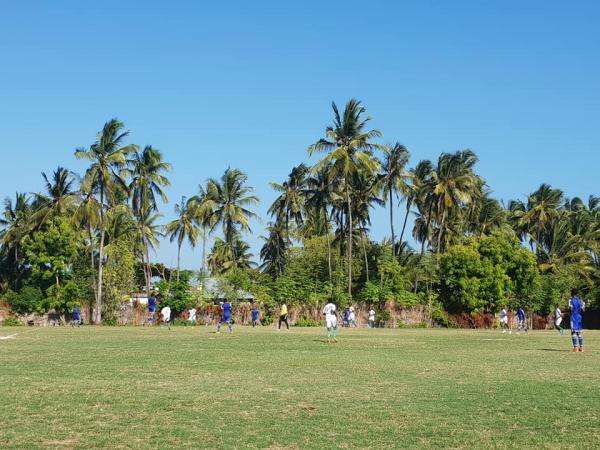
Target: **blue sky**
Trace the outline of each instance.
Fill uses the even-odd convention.
[[[91,144],[100,127],[113,116],[121,119],[131,131],[131,142],[158,147],[173,165],[170,203],[162,208],[166,221],[172,217],[174,201],[193,194],[206,177],[218,176],[229,166],[244,169],[263,204],[258,208],[264,222],[254,224],[253,248],[257,254],[268,207],[275,196],[268,183],[285,179],[292,166],[307,160],[306,147],[320,137],[331,120],[331,100],[343,105],[351,96],[362,100],[373,118],[372,125],[384,133],[383,143],[399,141],[412,150],[412,165],[422,158],[437,158],[440,152],[469,148],[480,155],[479,173],[484,176],[497,198],[506,200],[530,193],[543,181],[561,188],[570,196],[600,194],[597,172],[600,161],[600,3],[595,1],[414,1],[247,2],[149,1],[25,1],[5,3],[0,10],[0,152],[1,158],[0,197],[13,196],[15,191],[38,191],[42,186],[40,173],[62,165],[83,173],[85,166],[73,158],[74,148]],[[379,240],[390,233],[385,210],[373,212],[373,236]],[[156,256],[168,264],[175,264],[176,247],[165,242]],[[201,251],[184,249],[183,266],[199,268]]]

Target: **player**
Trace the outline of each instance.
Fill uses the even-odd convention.
[[[526,323],[526,319],[525,312],[521,306],[519,305],[517,309],[518,322],[518,326],[517,333],[520,333],[520,331],[525,331],[525,333],[528,333],[528,329]]]
[[[171,308],[167,305],[162,308],[160,312],[161,316],[161,327],[163,323],[167,324],[169,330],[171,330]]]
[[[194,326],[196,325],[196,321],[197,311],[194,306],[188,311],[188,323],[189,321],[190,325]]]
[[[571,312],[570,320],[573,348],[573,352],[584,352],[584,340],[582,332],[582,314],[585,309],[585,303],[578,297],[578,293],[576,289],[573,289],[571,293],[572,297],[569,301],[569,305]]]
[[[287,306],[285,303],[281,305],[280,310],[279,320],[278,327],[278,331],[279,329],[280,331],[282,322],[286,325],[288,331],[289,331],[288,314]]]
[[[149,314],[148,319],[148,325],[153,325],[154,321],[154,315],[156,311],[157,301],[155,297],[151,295],[148,299],[148,310]]]
[[[75,304],[72,309],[72,323],[71,321],[72,326],[78,325],[78,328],[81,324],[81,315],[79,305]]]
[[[232,307],[231,303],[227,300],[224,302],[220,303],[220,305],[222,312],[221,320],[217,326],[217,333],[220,333],[220,331],[222,324],[227,323],[229,331],[231,332],[233,331],[232,326],[232,316],[231,318]]]
[[[338,342],[337,335],[337,313],[335,304],[330,302],[323,308],[322,312],[325,316],[326,324],[326,330],[327,342],[330,343],[332,338],[334,342]]]
[[[356,317],[355,310],[353,306],[350,306],[348,312],[349,310],[348,322],[348,326],[351,327],[357,327]]]
[[[559,332],[561,336],[564,335],[564,331],[561,325],[563,319],[562,315],[562,311],[560,310],[559,305],[556,305],[554,312],[554,321],[555,327]]]
[[[372,306],[368,314],[368,319],[369,327],[371,328],[375,328],[375,314],[376,314]]]
[[[252,323],[252,327],[255,328],[255,327],[261,323],[259,323],[260,311],[256,303],[254,303],[251,311]]]
[[[500,315],[500,324],[502,329],[502,333],[506,333],[507,329],[509,332],[509,334],[513,331],[509,329],[508,319],[508,315],[507,311],[505,307],[504,306],[501,310]]]

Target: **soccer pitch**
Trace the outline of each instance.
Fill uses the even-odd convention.
[[[299,329],[277,332],[272,328],[236,327],[233,333],[215,334],[212,327],[162,329],[122,327],[49,328],[0,328],[0,336],[19,333],[15,339],[0,341],[0,448],[362,448],[435,447],[472,448],[503,447],[590,448],[600,446],[600,369],[599,332],[585,332],[587,353],[571,354],[570,337],[553,332],[531,332],[528,336],[504,335],[496,331],[405,329],[343,329],[338,344],[326,344],[323,329]]]

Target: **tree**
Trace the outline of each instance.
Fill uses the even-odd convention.
[[[177,240],[178,249],[177,264],[177,281],[179,281],[180,275],[180,263],[181,249],[183,242],[187,239],[188,243],[193,247],[195,247],[200,233],[194,218],[193,204],[182,196],[181,203],[175,205],[175,212],[178,218],[170,222],[165,227],[165,232],[169,237],[171,242]]]
[[[370,120],[369,116],[363,120],[362,115],[366,112],[360,101],[352,99],[346,104],[343,116],[340,116],[336,103],[332,103],[332,108],[334,112],[334,120],[333,125],[326,128],[326,138],[322,138],[308,148],[309,155],[319,152],[327,152],[326,156],[314,166],[314,170],[318,170],[325,166],[330,168],[329,179],[333,180],[338,178],[342,181],[346,203],[348,276],[348,294],[352,296],[352,246],[353,226],[350,178],[359,170],[374,173],[379,169],[379,163],[373,156],[372,151],[380,146],[372,142],[373,139],[381,136],[381,132],[374,130],[365,131],[366,126]]]
[[[233,249],[239,230],[240,232],[251,231],[249,224],[250,220],[257,215],[248,208],[259,203],[258,197],[251,195],[253,188],[246,185],[247,181],[247,177],[244,173],[237,169],[230,169],[228,168],[223,175],[220,180],[212,179],[208,180],[206,192],[206,201],[211,202],[214,206],[206,219],[208,223],[212,224],[213,229],[221,223],[223,230],[224,242]]]
[[[260,252],[260,256],[263,263],[259,268],[268,273],[274,277],[280,276],[283,272],[287,259],[287,254],[291,244],[288,233],[280,222],[270,224],[267,228],[269,235],[262,238],[265,242]]]
[[[393,213],[394,207],[394,196],[399,200],[400,192],[404,197],[408,190],[407,180],[408,175],[405,169],[409,159],[410,153],[407,148],[397,142],[393,147],[383,147],[384,157],[382,165],[382,171],[379,176],[379,187],[381,191],[383,200],[389,205],[390,217],[391,241],[392,252],[395,256],[396,247],[395,244],[394,217]]]
[[[50,181],[46,173],[41,173],[45,183],[45,194],[39,193],[35,195],[35,200],[33,206],[35,212],[32,217],[37,227],[41,227],[44,223],[54,217],[66,215],[70,213],[74,210],[78,198],[77,193],[73,190],[74,178],[73,174],[68,170],[62,167],[58,167],[53,173]]]
[[[303,215],[305,200],[306,177],[308,170],[304,163],[298,166],[293,168],[287,179],[283,184],[271,183],[271,186],[280,193],[267,212],[278,221],[282,221],[289,236],[289,224],[290,220],[294,221],[296,228],[302,227],[303,221]]]
[[[144,219],[158,209],[157,201],[159,197],[165,204],[168,200],[163,188],[170,186],[170,182],[164,173],[171,170],[171,165],[163,161],[161,152],[149,145],[141,151],[136,148],[128,162],[129,167],[127,171],[130,177],[129,190],[131,194],[131,203],[133,212],[137,220],[140,230],[147,228],[144,223]],[[148,245],[147,239],[140,241],[141,247],[142,264],[146,265],[145,273],[146,277],[146,290],[149,294],[151,276]],[[139,236],[143,237],[145,233],[141,232]]]
[[[247,269],[252,268],[255,264],[250,260],[253,256],[250,252],[250,248],[248,244],[242,240],[238,236],[234,236],[233,243],[228,243],[220,238],[216,238],[211,252],[208,258],[208,263],[212,272],[216,274],[223,274],[233,269]]]
[[[135,145],[122,145],[129,132],[124,130],[124,124],[116,119],[112,119],[104,125],[97,139],[88,149],[82,148],[76,150],[75,155],[78,159],[88,159],[91,163],[85,174],[85,182],[89,184],[94,193],[97,193],[100,210],[98,225],[99,229],[98,258],[98,274],[96,294],[96,304],[93,321],[97,324],[101,323],[102,317],[102,294],[105,236],[106,232],[105,225],[105,212],[113,205],[118,203],[127,187],[120,173],[126,163],[128,155],[135,150]]]
[[[14,204],[10,198],[5,198],[4,203],[4,210],[0,222],[1,229],[0,234],[0,240],[2,244],[2,253],[5,253],[13,267],[18,270],[22,263],[24,254],[22,247],[23,239],[32,231],[32,209],[27,194],[16,192]]]

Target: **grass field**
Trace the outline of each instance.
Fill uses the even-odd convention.
[[[591,448],[600,446],[600,350],[600,332],[586,332],[587,353],[570,354],[570,339],[551,332],[532,332],[529,336],[503,335],[495,331],[427,330],[343,330],[339,344],[325,344],[323,329],[295,329],[289,332],[237,327],[233,333],[215,334],[212,328],[177,328],[172,331],[155,328],[0,328],[0,336],[20,332],[15,340],[0,340],[0,448],[200,448],[291,448],[504,447]]]

